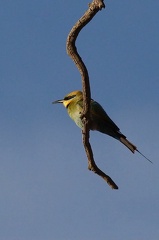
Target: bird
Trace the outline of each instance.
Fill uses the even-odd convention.
[[[112,120],[100,104],[92,99],[91,98],[90,107],[90,130],[95,130],[108,135],[119,141],[123,144],[133,153],[137,152],[150,162],[152,163],[152,161],[150,160],[144,155],[140,152],[134,144],[129,141],[125,135],[121,133],[119,128]],[[62,103],[67,110],[68,114],[70,117],[76,124],[79,128],[83,129],[82,113],[83,111],[83,94],[81,91],[77,90],[73,91],[65,96],[63,99],[52,102],[54,104],[58,103]]]

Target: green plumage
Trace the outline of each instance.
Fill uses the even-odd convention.
[[[152,162],[148,159],[140,152],[139,151],[136,146],[129,141],[127,140],[126,136],[121,133],[119,128],[118,127],[111,119],[105,111],[100,104],[92,99],[91,101],[90,108],[90,130],[96,130],[103,133],[108,135],[118,140],[126,146],[130,151],[134,153],[136,151],[135,150],[141,154],[143,156],[149,161]],[[69,115],[75,123],[76,123],[78,127],[83,128],[83,123],[81,117],[83,110],[83,95],[81,91],[73,91],[65,96],[64,99],[56,101],[52,103],[63,103],[63,104],[67,109]]]
[[[122,135],[123,136],[119,131],[119,129],[117,126],[110,118],[100,104],[93,100],[91,100],[90,110],[91,130],[96,130],[109,135],[117,139]],[[77,101],[75,100],[70,103],[67,108],[68,113],[70,117],[74,120],[78,127],[83,128],[83,124],[81,118],[81,114],[83,110],[83,101],[82,99],[80,100],[77,99]]]

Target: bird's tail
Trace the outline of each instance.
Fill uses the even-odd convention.
[[[153,163],[153,162],[140,152],[135,145],[134,145],[129,141],[127,140],[125,136],[121,136],[120,138],[120,142],[124,144],[132,153],[136,153],[134,152],[136,151],[140,154],[147,160],[152,163]]]
[[[120,138],[120,142],[123,143],[132,153],[136,152],[134,151],[137,150],[137,147],[134,145],[124,137],[122,135]]]

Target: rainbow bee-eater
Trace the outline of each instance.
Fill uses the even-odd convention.
[[[122,143],[133,153],[138,152],[149,161],[152,162],[144,156],[137,148],[136,146],[129,141],[127,139],[125,135],[121,133],[119,128],[111,119],[99,103],[91,99],[90,108],[90,130],[96,130],[100,132],[108,135],[118,140]],[[83,93],[80,91],[73,91],[65,96],[63,99],[59,100],[53,102],[53,104],[58,103],[63,103],[64,106],[67,110],[69,115],[79,128],[83,129],[83,123],[81,117],[83,109]]]

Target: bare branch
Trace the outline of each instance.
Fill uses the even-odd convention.
[[[82,130],[83,143],[88,160],[88,169],[92,171],[100,176],[110,185],[112,189],[118,189],[118,187],[113,181],[110,177],[100,170],[95,163],[91,146],[89,141],[90,117],[90,105],[91,95],[89,79],[89,75],[86,67],[80,56],[77,51],[75,44],[77,38],[79,33],[86,24],[88,24],[98,11],[105,7],[104,1],[102,0],[93,0],[89,5],[88,9],[85,13],[77,22],[73,27],[70,32],[67,39],[66,45],[66,49],[69,56],[71,57],[79,71],[81,75],[82,79],[83,101],[83,113],[82,118],[84,125],[83,132]]]

